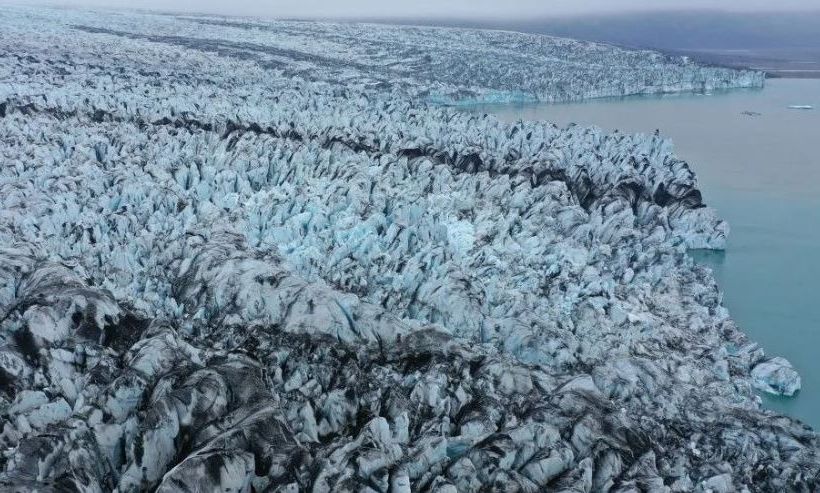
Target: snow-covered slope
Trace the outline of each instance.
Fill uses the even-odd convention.
[[[770,359],[730,321],[711,275],[686,257],[686,247],[722,248],[729,228],[702,201],[694,175],[660,136],[606,135],[595,129],[527,123],[512,125],[431,105],[429,99],[512,98],[514,93],[550,100],[636,92],[758,84],[760,75],[686,65],[654,54],[510,33],[304,23],[241,23],[226,19],[0,8],[0,329],[0,411],[3,417],[0,484],[11,489],[205,491],[297,491],[476,491],[480,489],[591,491],[775,489],[811,492],[818,477],[817,437],[803,425],[761,410],[752,386],[785,394],[799,388],[799,377],[783,358]],[[601,56],[612,60],[609,73],[594,65]]]

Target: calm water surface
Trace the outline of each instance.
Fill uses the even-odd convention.
[[[493,113],[505,120],[545,120],[564,125],[574,122],[634,133],[659,131],[674,141],[678,156],[688,161],[697,174],[706,202],[715,207],[733,228],[726,252],[693,252],[697,261],[711,266],[724,293],[724,301],[739,326],[769,354],[787,357],[801,373],[804,388],[794,399],[763,398],[769,407],[796,417],[820,430],[820,239],[820,80],[769,80],[764,90],[745,90],[707,95],[627,98],[558,105],[490,105],[474,108],[475,112]],[[814,105],[814,110],[789,110],[788,105]],[[760,116],[748,116],[743,112],[756,112]]]

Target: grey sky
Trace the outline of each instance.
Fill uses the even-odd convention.
[[[277,17],[359,17],[363,16],[384,17],[394,16],[427,17],[445,16],[458,17],[486,17],[523,18],[535,16],[578,14],[632,10],[638,9],[711,8],[743,11],[820,9],[820,0],[687,0],[424,0],[402,1],[378,0],[45,0],[50,4],[141,8],[241,15],[255,15]]]

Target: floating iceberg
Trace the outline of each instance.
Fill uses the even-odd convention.
[[[752,370],[752,376],[755,386],[760,390],[772,394],[792,397],[801,387],[801,380],[799,375],[789,362],[780,356],[757,364]]]

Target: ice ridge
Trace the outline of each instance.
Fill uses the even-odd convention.
[[[702,199],[694,173],[661,135],[607,134],[595,128],[526,122],[508,124],[429,103],[433,95],[452,101],[523,94],[540,101],[592,97],[613,93],[755,85],[760,74],[701,67],[658,55],[566,40],[481,31],[264,21],[3,7],[0,15],[0,182],[0,488],[15,491],[442,491],[814,491],[820,474],[817,437],[810,427],[763,409],[754,388],[787,396],[799,390],[799,376],[785,359],[770,358],[731,321],[710,271],[691,262],[686,249],[724,247],[729,228]],[[473,73],[449,63],[474,58],[474,49],[491,55]],[[606,56],[615,60],[606,74],[596,61]]]

